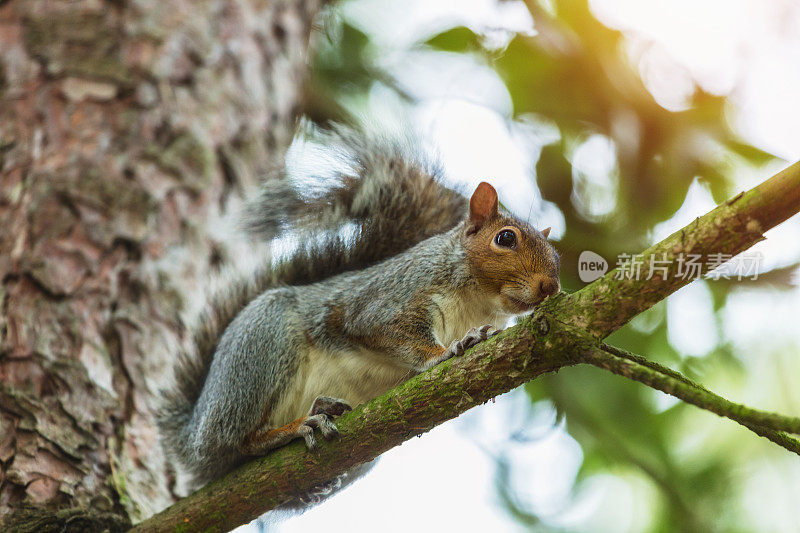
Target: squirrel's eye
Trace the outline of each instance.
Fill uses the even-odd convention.
[[[495,240],[496,244],[503,247],[512,248],[516,245],[517,240],[516,235],[513,231],[509,230],[502,230],[496,235]]]

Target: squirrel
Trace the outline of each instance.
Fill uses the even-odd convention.
[[[194,334],[194,349],[181,354],[175,368],[175,386],[165,394],[156,418],[166,451],[187,469],[197,487],[219,477],[250,458],[302,437],[309,449],[316,447],[315,428],[328,440],[338,434],[333,418],[488,338],[512,316],[528,311],[559,290],[559,255],[547,239],[550,228],[539,231],[523,221],[500,212],[497,193],[489,183],[481,182],[468,200],[442,183],[440,168],[401,141],[340,127],[323,134],[323,143],[341,156],[348,168],[336,172],[336,185],[324,193],[300,194],[286,175],[265,181],[245,217],[248,230],[258,238],[270,240],[293,226],[299,247],[287,257],[230,286],[212,301]],[[348,225],[353,232],[340,231]]]

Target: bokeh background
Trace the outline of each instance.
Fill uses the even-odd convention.
[[[347,0],[331,6],[319,20],[311,58],[313,82],[306,98],[310,121],[323,125],[329,120],[411,125],[441,159],[452,182],[467,188],[487,179],[497,186],[505,207],[539,227],[548,227],[563,258],[562,285],[567,291],[581,288],[576,259],[583,250],[595,251],[614,265],[619,254],[641,251],[739,191],[758,183],[800,156],[800,3],[795,0],[553,0],[549,1],[437,0]],[[570,368],[539,379],[385,454],[369,475],[329,501],[280,525],[281,531],[642,531],[800,531],[800,459],[733,423],[594,368]],[[641,315],[608,341],[682,371],[730,399],[795,416],[800,414],[800,218],[796,217],[769,232],[755,250],[764,255],[757,280],[698,280]],[[299,140],[291,154],[302,162],[305,147]]]

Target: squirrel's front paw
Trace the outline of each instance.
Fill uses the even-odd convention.
[[[496,330],[489,334],[489,330],[493,327],[490,325],[485,325],[479,328],[470,328],[461,340],[453,341],[443,355],[447,356],[446,358],[463,355],[465,351],[483,341],[499,333],[502,330]]]
[[[461,340],[453,341],[447,349],[438,357],[430,361],[426,368],[434,366],[450,358],[463,355],[465,351],[483,341],[497,334],[503,330],[488,331],[494,326],[490,325],[485,325],[479,328],[470,328]]]

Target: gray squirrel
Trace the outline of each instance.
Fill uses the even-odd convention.
[[[335,185],[322,193],[301,194],[286,177],[266,180],[246,216],[248,229],[258,238],[270,240],[291,228],[297,236],[298,249],[277,264],[267,264],[249,278],[233,284],[211,302],[194,335],[194,350],[181,354],[175,368],[175,386],[166,392],[157,419],[165,450],[189,471],[196,487],[221,476],[253,456],[261,455],[300,437],[309,449],[316,446],[315,428],[327,439],[337,435],[334,417],[488,338],[512,315],[528,311],[558,290],[559,255],[547,240],[549,228],[539,232],[525,222],[499,212],[495,188],[482,182],[469,199],[442,184],[440,168],[415,152],[410,143],[340,127],[323,134],[323,144],[340,154],[349,167],[336,173]],[[345,224],[356,229],[343,237]]]

